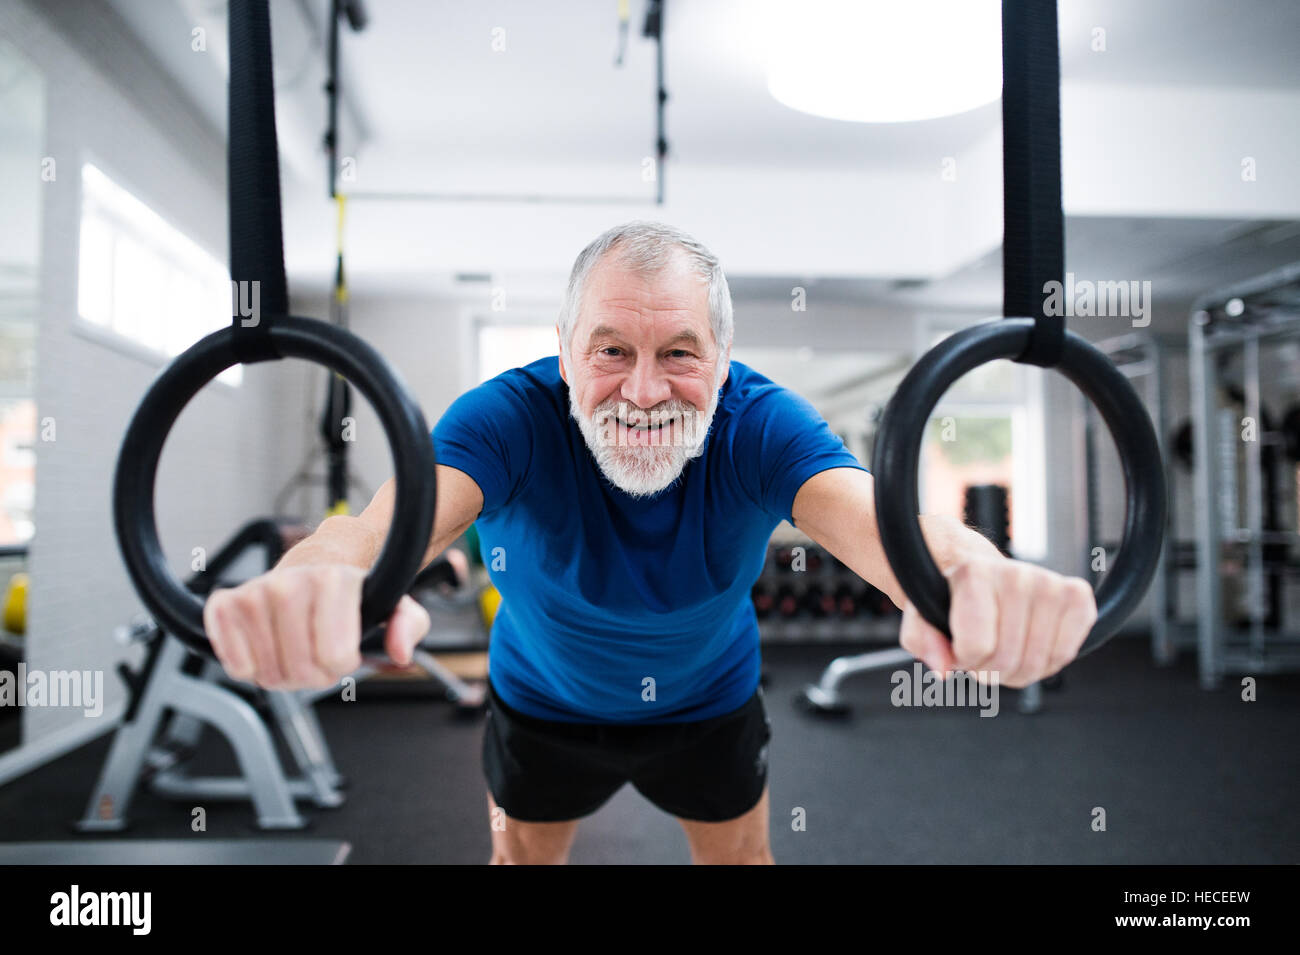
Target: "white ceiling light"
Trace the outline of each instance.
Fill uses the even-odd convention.
[[[779,102],[793,109],[826,118],[860,122],[888,123],[915,121],[953,115],[996,101],[1001,95],[1001,20],[999,0],[786,0],[770,4],[768,11],[768,89]]]

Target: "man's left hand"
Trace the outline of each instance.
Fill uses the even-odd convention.
[[[975,673],[982,682],[994,682],[1011,687],[1023,687],[1054,674],[1075,658],[1098,615],[1093,591],[1086,581],[995,554],[971,554],[943,568],[951,592],[950,627],[952,642],[922,617],[910,600],[906,602],[900,637],[901,646],[945,677],[957,669]]]

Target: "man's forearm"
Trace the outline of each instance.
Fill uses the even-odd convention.
[[[1000,552],[993,543],[976,530],[964,524],[958,519],[944,515],[922,515],[920,519],[920,525],[932,555],[942,572],[971,556],[999,556]]]
[[[904,607],[907,598],[884,553],[875,516],[874,477],[858,469],[836,468],[821,472],[808,480],[796,495],[793,511],[795,524],[859,575],[886,594],[897,606]],[[998,551],[987,539],[955,518],[941,515],[922,515],[919,522],[927,545],[940,571],[947,571],[969,557],[998,555]]]
[[[395,479],[389,478],[376,492],[369,505],[356,516],[333,516],[323,521],[314,533],[287,552],[276,567],[330,564],[345,564],[369,571],[378,558],[393,520],[396,497]],[[475,521],[483,506],[482,493],[473,479],[459,470],[439,465],[437,473],[437,502],[435,518],[421,566],[425,566],[441,553]]]
[[[987,538],[955,518],[945,515],[922,515],[918,520],[928,548],[936,564],[941,571],[945,572],[972,556],[997,556],[1000,552]],[[885,561],[885,580],[876,584],[897,606],[902,607],[907,598],[893,571]]]
[[[315,532],[289,550],[275,566],[280,567],[331,564],[346,564],[368,571],[377,559],[382,543],[373,530],[357,517],[338,515],[324,520]]]

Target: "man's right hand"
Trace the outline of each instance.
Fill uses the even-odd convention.
[[[365,571],[345,564],[311,564],[278,567],[235,588],[214,591],[206,600],[204,625],[218,659],[231,678],[278,690],[329,688],[361,665],[361,597]],[[413,651],[430,627],[428,612],[409,596],[403,596],[388,622],[384,648],[395,663],[410,663]]]

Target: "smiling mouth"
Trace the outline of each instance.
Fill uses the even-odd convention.
[[[671,427],[679,419],[675,418],[656,423],[646,423],[634,425],[621,418],[615,419],[620,426],[630,431],[635,431],[645,433],[652,433],[664,430]]]

